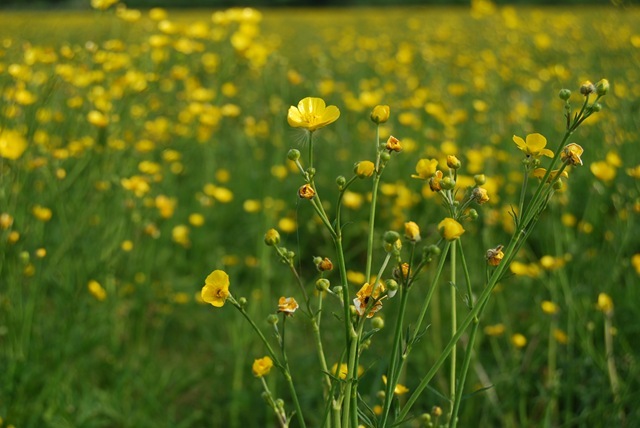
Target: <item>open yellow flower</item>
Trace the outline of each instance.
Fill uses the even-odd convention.
[[[420,159],[417,164],[415,169],[417,174],[414,174],[410,177],[420,179],[427,180],[436,174],[438,163],[438,159]]]
[[[229,296],[229,278],[226,272],[219,270],[214,270],[206,279],[203,287],[201,293],[202,300],[216,307],[222,307]]]
[[[278,305],[278,312],[281,312],[288,316],[293,316],[294,312],[298,309],[299,305],[293,297],[284,298],[284,296],[279,298]]]
[[[273,361],[269,356],[265,356],[265,357],[254,360],[252,367],[252,371],[255,377],[262,377],[268,374],[273,366]]]
[[[461,224],[452,218],[447,217],[438,224],[438,228],[443,236],[446,240],[452,241],[459,238],[465,231]]]
[[[27,148],[28,145],[26,140],[20,132],[12,130],[0,131],[0,157],[13,160],[20,158]]]
[[[291,106],[288,111],[287,119],[290,126],[297,128],[303,128],[309,131],[314,131],[336,121],[340,115],[340,110],[334,105],[326,106],[325,102],[322,98],[306,97],[299,102],[297,107]]]
[[[546,138],[542,135],[538,133],[534,133],[526,136],[526,140],[524,140],[520,137],[515,135],[513,136],[513,140],[520,150],[524,152],[528,156],[538,157],[542,155],[549,157],[553,157],[554,155],[552,151],[545,148],[547,142]]]

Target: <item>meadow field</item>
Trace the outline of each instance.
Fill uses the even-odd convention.
[[[407,402],[456,330],[454,312],[462,321],[494,268],[487,265],[487,250],[510,242],[524,179],[529,173],[513,137],[542,133],[555,151],[568,125],[560,90],[568,87],[574,113],[590,98],[579,92],[586,81],[611,83],[593,115],[569,138],[585,151],[562,182],[488,298],[471,341],[473,346],[457,421],[459,427],[632,427],[640,425],[640,324],[637,319],[640,296],[640,13],[636,7],[554,8],[497,7],[482,0],[471,8],[253,9],[174,11],[129,9],[101,1],[93,11],[0,12],[0,427],[281,427],[262,394],[266,385],[291,414],[293,394],[278,371],[257,378],[251,364],[268,353],[243,314],[277,345],[271,326],[278,298],[293,295],[304,307],[301,291],[322,302],[315,284],[320,277],[355,293],[367,282],[368,236],[373,236],[376,272],[384,257],[382,238],[387,230],[406,235],[403,246],[436,258],[415,281],[404,319],[408,335],[427,293],[433,300],[411,355],[397,379],[409,392],[398,393],[395,410]],[[462,165],[454,177],[461,188],[483,185],[490,199],[475,207],[478,219],[462,221],[465,273],[431,286],[435,276],[455,276],[455,262],[436,269],[440,249],[449,248],[437,232],[448,211],[417,168],[420,159],[433,159],[446,172],[448,155],[455,155]],[[388,298],[372,322],[374,337],[362,343],[358,384],[362,426],[392,426],[379,421],[385,367],[393,342],[399,298]],[[324,426],[325,398],[311,326],[302,310],[287,318],[287,356],[307,427]],[[323,195],[322,208],[299,196],[305,172],[287,157],[291,148],[307,154],[309,132],[290,126],[288,111],[306,97],[318,97],[340,109],[340,118],[313,133],[315,185]],[[421,393],[401,427],[456,426],[446,420],[454,387],[446,363]],[[336,185],[336,176],[353,177],[355,162],[375,159],[377,144],[392,135],[401,140],[403,150],[391,155],[380,182],[374,230],[370,232],[371,179],[358,166],[347,191]],[[328,294],[322,314],[322,335],[327,366],[343,361],[345,344],[340,298]],[[319,272],[316,257],[336,260],[336,249],[316,210],[331,212],[341,206],[347,285],[336,269]],[[226,272],[243,315],[229,302],[219,308],[203,302],[201,289],[214,269]],[[273,228],[279,235],[289,266],[264,242]],[[390,106],[389,120],[376,127],[370,114],[376,105]],[[465,331],[456,347],[460,369],[471,332]],[[419,224],[420,247],[405,223]],[[471,278],[467,295],[462,277]],[[301,426],[296,413],[290,426]]]

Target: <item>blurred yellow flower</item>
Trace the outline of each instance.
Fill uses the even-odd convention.
[[[396,384],[394,391],[394,394],[398,395],[402,395],[408,392],[409,390],[407,387],[401,384]],[[382,375],[382,378],[384,385],[387,385],[387,377],[384,375]]]
[[[91,4],[92,8],[100,10],[105,10],[107,9],[118,2],[120,0],[91,0]]]
[[[609,315],[613,313],[614,306],[611,298],[608,294],[604,293],[599,293],[597,303],[597,309],[603,312],[604,314]]]
[[[537,168],[533,171],[532,175],[537,178],[542,179],[543,179],[545,174],[546,174],[546,169],[544,168]],[[547,182],[549,182],[553,181],[558,174],[560,170],[552,170],[548,177]],[[559,177],[562,177],[568,179],[569,176],[567,171],[563,170]]]
[[[0,157],[7,159],[14,160],[20,158],[27,148],[27,142],[20,132],[13,130],[5,130],[0,131]]]
[[[563,345],[568,343],[569,339],[568,340],[568,335],[562,330],[557,328],[553,330],[553,334],[554,338],[558,343],[563,344]]]
[[[209,274],[205,280],[205,284],[201,291],[201,297],[204,302],[209,303],[215,307],[222,307],[230,294],[228,289],[230,284],[228,274],[221,270],[215,270],[210,274]]]
[[[492,325],[488,325],[484,327],[484,333],[489,336],[501,336],[506,330],[506,326],[505,328],[504,324],[499,323],[499,324]]]
[[[615,178],[616,174],[616,168],[605,161],[597,161],[599,162],[594,162],[590,165],[590,169],[593,175],[600,180],[606,182],[610,182]]]
[[[417,172],[410,177],[415,178],[426,180],[430,178],[436,174],[438,163],[438,159],[420,159],[417,164],[415,170]]]
[[[96,299],[100,301],[104,301],[106,299],[107,295],[106,291],[99,282],[95,281],[96,280],[92,280],[88,282],[87,287],[89,291]]]
[[[559,312],[559,308],[554,302],[545,300],[541,303],[541,307],[544,313],[551,315],[555,314]]]
[[[297,107],[291,106],[288,111],[287,119],[290,126],[303,128],[311,132],[330,124],[336,121],[340,115],[340,110],[334,105],[326,106],[325,102],[322,98],[306,97],[299,102]]]
[[[173,241],[177,243],[186,248],[190,246],[191,242],[189,237],[190,233],[190,229],[185,225],[180,224],[175,226],[172,230],[172,237]]]
[[[511,335],[511,341],[514,346],[518,348],[522,348],[526,346],[527,342],[527,341],[526,337],[522,334],[518,333]]]
[[[52,217],[52,212],[50,208],[44,207],[40,205],[35,205],[32,210],[33,215],[39,220],[44,222],[48,222]]]
[[[336,375],[341,379],[346,379],[348,372],[348,365],[345,363],[341,363],[339,369],[338,368],[338,364],[334,363],[330,371],[331,375]],[[359,365],[357,369],[357,376],[359,377],[364,373],[364,369],[363,367]]]
[[[525,153],[528,156],[538,157],[542,155],[549,157],[553,157],[554,155],[552,151],[545,148],[547,142],[546,138],[542,135],[538,133],[534,133],[526,136],[526,141],[520,137],[515,135],[513,136],[513,140],[519,149]]]
[[[13,216],[7,213],[1,213],[0,216],[0,228],[3,229],[9,229],[13,224],[14,220]]]
[[[452,218],[447,217],[441,221],[438,225],[438,229],[443,237],[447,240],[452,241],[459,238],[465,231],[461,224]]]
[[[252,366],[252,371],[255,377],[262,377],[268,374],[273,366],[273,360],[268,356],[259,359],[255,359]]]
[[[631,258],[631,263],[635,270],[638,275],[640,275],[640,253],[635,253]]]

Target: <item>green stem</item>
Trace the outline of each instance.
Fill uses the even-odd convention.
[[[380,427],[386,426],[393,396],[392,392],[395,388],[399,374],[402,370],[409,354],[421,330],[421,326],[424,319],[431,300],[436,289],[450,246],[450,242],[446,242],[445,247],[441,254],[439,263],[437,269],[427,296],[424,302],[412,335],[409,339],[401,361],[398,368],[398,352],[400,348],[400,344],[406,303],[409,287],[405,291],[404,287],[400,289],[401,295],[401,302],[396,321],[393,343],[391,348],[392,352],[390,360],[385,398],[383,405],[383,412]]]
[[[371,281],[370,274],[371,276],[371,270],[373,254],[374,227],[378,188],[382,172],[380,162],[380,153],[378,149],[379,139],[379,124],[376,127],[376,157],[375,170],[373,178],[372,197],[370,206],[368,238],[365,277],[367,282]]]
[[[450,297],[451,301],[451,329],[452,337],[454,336],[457,330],[457,315],[456,311],[457,307],[456,290],[456,239],[451,244],[451,258],[450,256],[451,272]],[[450,421],[453,414],[453,403],[455,402],[456,392],[456,372],[457,352],[457,348],[454,346],[451,352],[450,369],[450,396],[452,401],[452,405],[449,416]]]

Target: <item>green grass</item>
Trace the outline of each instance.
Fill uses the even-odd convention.
[[[355,161],[372,158],[370,110],[376,104],[391,105],[391,118],[382,134],[398,136],[406,147],[385,170],[376,237],[388,229],[402,231],[404,221],[417,221],[428,244],[437,241],[436,226],[446,213],[419,181],[410,179],[418,160],[458,153],[465,174],[486,173],[491,201],[480,210],[480,221],[468,225],[464,250],[479,288],[484,278],[484,251],[506,241],[510,225],[509,207],[517,204],[522,158],[511,137],[540,131],[554,148],[563,132],[563,105],[556,95],[564,86],[573,89],[573,105],[579,104],[578,86],[585,80],[609,79],[613,87],[601,112],[573,138],[585,148],[584,167],[574,169],[518,260],[538,265],[545,254],[567,261],[561,269],[541,270],[537,278],[513,275],[504,280],[486,312],[481,326],[503,324],[506,332],[499,337],[479,336],[467,389],[493,386],[463,401],[459,426],[617,426],[622,412],[629,427],[640,423],[637,308],[639,240],[640,188],[630,169],[638,166],[640,38],[637,10],[607,7],[579,9],[502,9],[474,20],[467,9],[431,8],[331,10],[266,10],[250,50],[240,53],[229,43],[238,23],[203,38],[190,34],[195,51],[172,49],[195,20],[215,29],[210,12],[171,12],[168,18],[185,26],[162,46],[151,47],[149,36],[160,32],[145,12],[138,23],[124,23],[110,12],[66,15],[8,12],[0,16],[0,130],[19,130],[30,146],[17,161],[0,158],[0,213],[11,214],[13,224],[0,230],[0,418],[16,427],[201,427],[276,426],[261,397],[260,383],[251,375],[251,362],[266,352],[236,311],[227,306],[217,310],[196,300],[205,278],[214,268],[228,271],[233,295],[249,299],[248,310],[267,332],[266,315],[275,311],[277,298],[297,291],[288,271],[263,244],[263,235],[271,226],[281,229],[284,245],[294,251],[309,290],[316,278],[313,256],[335,256],[310,207],[295,196],[302,181],[285,159],[289,147],[301,148],[302,135],[286,125],[286,110],[305,96],[320,96],[341,109],[341,119],[316,135],[317,182],[329,202],[336,200],[335,176],[350,175]],[[291,359],[303,409],[318,409],[321,402],[318,367],[304,316],[287,323]],[[448,338],[448,289],[442,288],[428,317],[430,325],[400,382],[414,389]],[[361,362],[367,370],[360,391],[375,404],[391,334],[390,328],[377,335]],[[367,205],[345,211],[347,263],[363,272]],[[600,292],[608,293],[614,301],[614,359],[622,385],[615,402],[607,369],[603,315],[595,306]],[[329,365],[340,358],[344,330],[330,312],[341,312],[337,306],[327,308],[323,328]],[[415,409],[419,413],[446,406],[447,376],[441,373]],[[122,178],[144,176],[150,190],[140,198],[122,186]],[[159,194],[176,199],[175,211],[164,219],[155,204]],[[99,129],[85,119],[93,109],[108,110],[109,125]],[[190,227],[188,246],[174,241],[171,233],[178,224]],[[267,381],[291,408],[285,384],[276,374]],[[604,182],[592,164],[607,161],[616,178]],[[107,299],[98,301],[87,289],[89,280],[97,280],[106,291]],[[35,204],[51,208],[52,219],[43,223],[31,213]],[[540,310],[542,300],[554,301],[561,310],[553,317]],[[390,326],[397,304],[392,299],[380,312]],[[528,345],[517,350],[509,339],[514,332],[524,334]],[[566,345],[548,338],[554,327],[568,335]],[[557,386],[545,383],[551,360],[555,362]],[[234,199],[227,201],[206,184],[231,190]],[[158,172],[139,171],[140,161],[156,162]],[[252,213],[243,208],[246,200],[259,201],[262,209]],[[189,225],[189,214],[203,214],[204,226]],[[21,89],[36,96],[34,103],[20,104]],[[220,110],[226,103],[240,107],[238,116]],[[366,198],[368,184],[357,182],[353,190]],[[300,228],[288,232],[281,219],[295,220]],[[308,410],[309,426],[318,426],[320,415]],[[207,54],[214,54],[219,65],[207,68]],[[415,298],[426,293],[430,270]],[[122,250],[123,241],[132,241],[132,251]],[[142,140],[150,141],[150,150],[140,150]],[[199,88],[213,91],[199,99]],[[339,281],[336,271],[329,278],[335,286]],[[227,92],[231,82],[238,93]],[[411,306],[408,317],[420,310]]]

